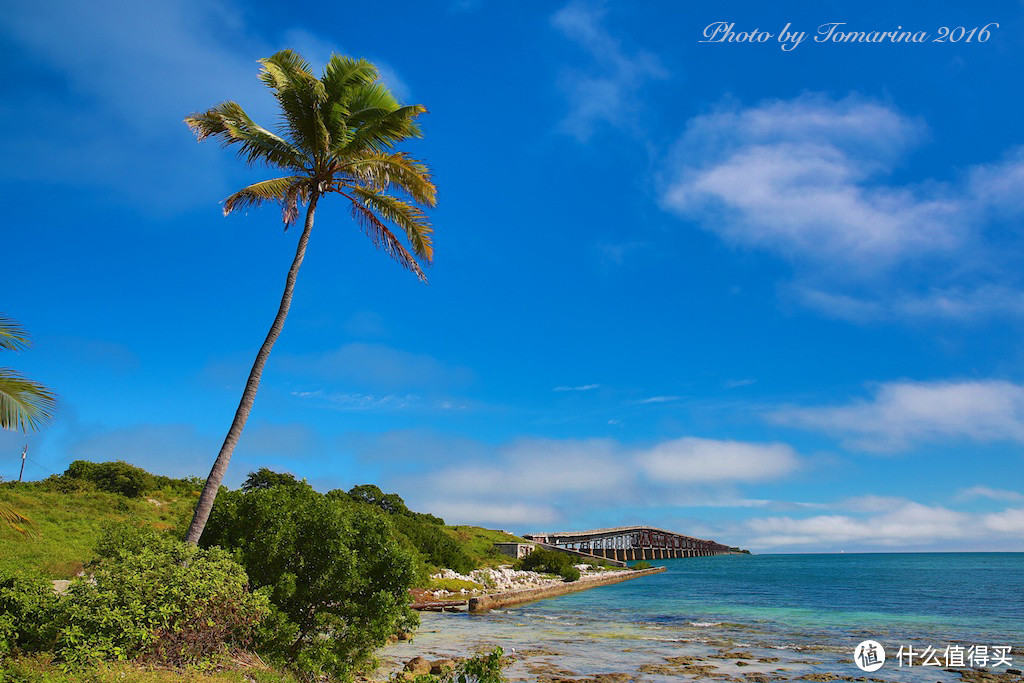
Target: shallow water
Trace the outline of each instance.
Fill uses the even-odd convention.
[[[669,569],[664,573],[480,615],[425,613],[414,641],[388,647],[383,655],[400,662],[422,653],[430,657],[462,654],[493,645],[518,651],[511,677],[532,680],[537,672],[559,668],[578,676],[617,672],[652,681],[694,677],[678,670],[660,671],[668,657],[689,656],[701,658],[738,680],[757,671],[791,679],[810,673],[830,672],[842,676],[865,676],[890,681],[958,681],[959,675],[942,671],[946,645],[1012,646],[1012,664],[1019,669],[1024,662],[1024,553],[781,555],[729,556],[658,561]],[[889,656],[885,667],[866,675],[852,663],[853,649],[862,639],[879,640]],[[938,649],[942,666],[898,666],[896,657],[899,646]],[[720,654],[740,651],[745,667]],[[759,661],[778,657],[780,662]]]

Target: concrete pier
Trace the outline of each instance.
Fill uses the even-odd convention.
[[[565,582],[554,585],[493,594],[471,598],[468,602],[468,611],[473,612],[481,612],[496,608],[508,606],[561,595],[638,578],[666,571],[666,567],[655,567],[647,570],[619,571],[607,574],[583,577],[575,582]]]

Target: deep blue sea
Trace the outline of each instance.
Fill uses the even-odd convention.
[[[651,667],[680,655],[700,658],[740,681],[754,673],[796,679],[808,673],[831,673],[841,676],[869,676],[888,681],[959,681],[959,676],[936,667],[899,667],[896,658],[899,646],[945,651],[948,646],[1011,646],[1012,666],[1024,669],[1024,553],[925,553],[913,554],[741,555],[656,561],[668,569],[663,573],[480,615],[427,613],[413,646],[394,646],[385,653],[401,659],[415,649],[432,657],[496,645],[536,655],[518,661],[512,678],[529,679],[546,664],[584,676],[619,671],[650,681],[693,678],[684,674],[660,675]],[[889,657],[884,668],[868,675],[853,666],[854,646],[868,638],[882,643]],[[748,655],[743,666],[722,654],[738,652]]]

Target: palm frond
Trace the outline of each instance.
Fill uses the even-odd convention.
[[[32,536],[38,534],[35,524],[31,519],[16,510],[6,503],[0,502],[0,519],[14,530],[26,536]]]
[[[292,136],[296,144],[309,155],[321,155],[329,148],[330,136],[323,119],[322,108],[328,98],[324,83],[313,75],[308,63],[297,54],[288,49],[259,61],[262,67],[260,78],[271,89],[281,108],[285,127]]]
[[[429,264],[432,260],[433,250],[431,237],[432,229],[425,213],[416,206],[392,196],[365,188],[352,188],[352,192],[361,199],[364,206],[403,230],[415,254]]]
[[[0,368],[0,428],[9,429],[34,430],[46,424],[53,418],[56,407],[56,397],[53,392],[38,382],[25,378],[6,368]]]
[[[377,152],[384,152],[389,150],[398,142],[411,138],[423,137],[421,131],[414,119],[427,110],[421,105],[409,105],[387,112],[373,115],[359,125],[358,129],[348,142],[341,148],[332,151],[346,155],[362,150],[371,150]]]
[[[427,279],[419,264],[410,252],[402,244],[390,229],[370,210],[357,201],[351,200],[352,217],[376,247],[384,251],[403,267],[415,273],[421,281],[426,283]]]
[[[379,72],[376,66],[367,60],[332,54],[326,66],[321,80],[329,97],[339,99],[352,88],[362,86],[368,86],[376,82],[379,77]]]
[[[0,313],[0,349],[17,351],[25,349],[29,347],[31,343],[28,335],[17,321]]]
[[[238,104],[228,100],[204,112],[197,112],[185,118],[185,122],[194,132],[200,142],[211,137],[219,139],[224,147],[238,144],[238,152],[249,164],[258,163],[268,163],[282,168],[295,169],[303,167],[303,156],[300,151],[284,139],[254,122]]]
[[[382,82],[373,82],[359,87],[351,91],[346,99],[345,104],[348,109],[351,120],[357,125],[390,112],[400,109],[401,105],[387,87]]]
[[[378,153],[374,152],[362,156],[340,166],[338,170],[350,174],[372,188],[383,191],[395,186],[418,202],[432,208],[436,205],[436,187],[432,181],[427,166],[403,153]]]
[[[236,192],[225,199],[223,209],[224,215],[228,215],[233,211],[258,206],[267,201],[284,201],[287,191],[294,184],[306,179],[302,176],[287,176],[267,180],[252,184]]]

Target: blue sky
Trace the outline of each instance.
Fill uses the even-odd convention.
[[[21,446],[29,442],[31,479],[62,471],[73,458],[125,459],[160,473],[206,475],[233,412],[250,362],[274,314],[297,233],[283,233],[274,208],[223,218],[219,203],[232,189],[262,176],[213,144],[197,144],[181,119],[225,99],[237,99],[257,120],[273,122],[273,103],[257,79],[257,59],[289,46],[320,66],[332,51],[371,58],[400,98],[428,106],[423,138],[406,149],[431,165],[439,188],[435,261],[426,287],[375,251],[339,203],[322,203],[294,303],[228,476],[231,486],[260,465],[290,471],[323,489],[373,482],[446,519],[524,532],[645,523],[768,552],[887,550],[1024,550],[1024,358],[1019,341],[1024,323],[1024,152],[1022,4],[798,2],[430,2],[345,6],[325,2],[300,15],[277,3],[98,2],[6,5],[0,24],[0,44],[10,69],[1,113],[7,297],[2,308],[34,334],[35,348],[0,359],[60,393],[60,417],[43,433],[0,435],[0,477],[16,478]],[[987,42],[814,43],[818,27],[833,21],[854,32],[989,27]],[[787,24],[809,36],[801,45],[700,42],[706,25],[721,21],[776,34]]]

